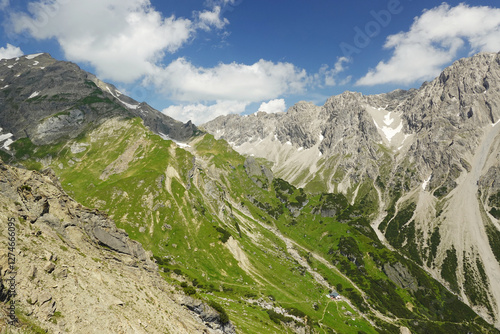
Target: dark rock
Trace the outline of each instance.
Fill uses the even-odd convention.
[[[47,262],[44,267],[44,270],[48,273],[50,274],[51,273],[55,270],[55,264],[51,262]]]
[[[209,323],[210,327],[219,329],[225,334],[236,334],[234,327],[231,322],[224,324],[220,323],[220,316],[218,312],[206,304],[201,301],[188,296],[182,296],[181,304],[198,315],[204,322]]]
[[[107,230],[99,226],[98,226],[93,229],[93,234],[99,243],[121,253],[132,255],[130,250],[125,240],[126,235],[122,235],[118,232],[119,233],[109,230]]]
[[[414,292],[418,290],[418,281],[411,274],[408,269],[399,262],[393,264],[385,263],[383,269],[386,275],[399,287],[403,289],[407,289]]]

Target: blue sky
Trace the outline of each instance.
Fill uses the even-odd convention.
[[[361,0],[346,2],[326,0],[112,0],[0,0],[0,16],[2,20],[0,39],[0,58],[48,51],[54,58],[71,61],[117,87],[139,101],[143,101],[179,120],[200,124],[219,115],[231,113],[250,113],[260,110],[271,112],[283,111],[301,99],[322,105],[328,97],[348,90],[371,94],[387,92],[397,88],[419,87],[423,81],[432,79],[456,59],[484,51],[500,52],[500,4],[496,1],[451,1],[445,2],[401,0]]]

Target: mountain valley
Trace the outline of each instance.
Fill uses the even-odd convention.
[[[500,327],[500,163],[499,154],[500,54],[481,54],[456,62],[433,81],[418,89],[371,96],[348,92],[330,98],[322,108],[303,101],[281,114],[227,115],[200,126],[176,121],[143,103],[139,103],[71,63],[54,60],[47,53],[0,61],[0,172],[2,239],[8,240],[7,220],[14,217],[18,236],[18,317],[22,322],[13,332],[94,332],[97,323],[109,323],[108,332],[181,333],[495,333]],[[76,311],[83,302],[88,313]]]

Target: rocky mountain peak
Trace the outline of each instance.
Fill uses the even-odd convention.
[[[311,192],[319,191],[342,192],[355,202],[360,188],[368,183],[377,190],[380,208],[388,211],[373,226],[378,231],[380,222],[385,221],[379,231],[387,236],[394,247],[408,250],[408,255],[421,264],[426,257],[428,270],[451,283],[471,305],[478,304],[477,297],[466,286],[473,276],[482,275],[483,279],[477,282],[477,289],[483,291],[482,304],[475,309],[488,320],[499,322],[500,289],[497,284],[500,273],[500,254],[497,249],[499,208],[498,194],[500,190],[498,152],[500,140],[500,53],[482,53],[456,61],[432,81],[424,83],[419,89],[399,90],[384,94],[364,96],[360,93],[348,92],[330,97],[322,107],[301,103],[292,107],[274,123],[276,136],[258,142],[247,139],[255,134],[248,131],[238,138],[237,151],[265,158],[274,163],[273,172],[278,176]],[[224,138],[237,130],[229,130],[230,124],[221,120],[204,125],[207,130]],[[457,252],[456,267],[466,278],[455,277],[455,281],[439,267],[448,263],[453,252]],[[246,129],[259,128],[252,117],[232,118]],[[413,208],[402,223],[399,212],[404,212]],[[411,235],[420,235],[422,240],[411,239]],[[442,241],[434,245],[438,234]],[[429,255],[429,246],[434,249]]]
[[[118,91],[113,85],[102,82],[93,75],[82,70],[74,63],[54,60],[49,54],[43,53],[10,59],[0,60],[0,106],[3,111],[0,115],[0,126],[3,132],[12,135],[10,140],[28,137],[32,142],[38,145],[52,143],[64,137],[74,138],[92,127],[114,117],[140,117],[152,131],[183,142],[198,133],[198,129],[191,122],[184,124],[165,115],[144,103],[140,103]]]

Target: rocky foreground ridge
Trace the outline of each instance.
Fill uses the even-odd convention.
[[[11,333],[33,332],[39,329],[55,333],[235,333],[231,323],[222,326],[219,313],[201,302],[175,291],[157,272],[157,266],[140,244],[129,239],[125,232],[116,228],[113,222],[103,213],[83,207],[70,198],[61,188],[54,174],[49,170],[39,173],[5,165],[0,161],[0,243],[5,246],[0,249],[0,278],[10,279],[9,260],[13,258],[6,247],[9,238],[8,219],[14,219],[16,228],[16,244],[14,252],[16,267],[16,309],[20,323],[19,327],[8,326],[9,284],[4,279],[0,291],[1,304],[0,317],[0,327]]]

